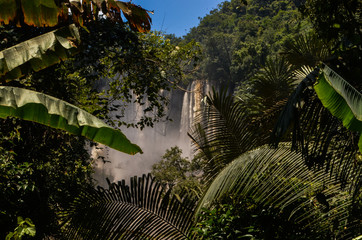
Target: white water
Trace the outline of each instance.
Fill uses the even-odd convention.
[[[132,142],[140,146],[144,153],[131,156],[103,146],[102,150],[93,148],[92,152],[92,156],[95,160],[98,155],[104,156],[106,161],[111,161],[104,163],[101,159],[96,160],[94,177],[100,185],[105,185],[105,178],[107,177],[112,181],[118,181],[124,179],[128,180],[131,176],[140,176],[151,171],[153,163],[160,161],[166,150],[175,146],[179,146],[183,151],[184,157],[192,158],[191,142],[190,138],[186,135],[192,125],[196,115],[202,106],[202,100],[205,94],[210,90],[210,86],[207,82],[199,81],[193,81],[188,87],[188,92],[178,92],[168,93],[170,100],[170,104],[167,110],[168,114],[173,122],[168,121],[156,123],[153,128],[146,128],[142,130],[133,128],[121,128],[121,130],[127,137]],[[144,107],[133,104],[126,109],[126,121],[131,122],[136,122],[142,116]]]

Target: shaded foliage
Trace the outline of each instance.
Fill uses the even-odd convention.
[[[42,238],[46,235],[56,235],[58,230],[55,211],[58,208],[62,208],[67,207],[81,189],[92,184],[91,175],[93,171],[88,153],[84,148],[84,139],[54,130],[42,125],[11,118],[2,121],[0,129],[1,134],[0,189],[0,204],[2,212],[0,219],[1,238],[17,226],[16,220],[18,216],[31,219],[36,226],[37,233],[36,238]]]
[[[83,41],[80,53],[73,58],[37,72],[33,72],[25,77],[3,84],[39,91],[54,96],[78,106],[99,117],[105,119],[109,117],[108,113],[118,107],[114,100],[129,97],[131,88],[136,89],[142,102],[150,100],[156,106],[162,106],[168,100],[156,94],[160,90],[166,86],[171,88],[171,82],[163,83],[171,77],[181,78],[180,69],[177,64],[182,63],[189,64],[187,57],[195,53],[191,50],[187,55],[188,48],[194,48],[192,44],[184,48],[180,46],[180,51],[170,54],[177,48],[156,35],[139,35],[131,31],[125,25],[112,22],[110,17],[106,19],[100,18],[95,21],[86,21],[85,25],[92,34],[81,28],[80,34]],[[1,171],[0,175],[3,180],[1,186],[2,195],[1,202],[2,213],[0,217],[1,238],[8,232],[13,231],[17,225],[16,220],[18,216],[32,219],[37,229],[37,238],[42,238],[46,236],[56,236],[59,230],[55,212],[68,206],[83,188],[91,185],[92,161],[84,147],[85,140],[81,137],[73,136],[32,123],[8,118],[1,121],[2,151],[4,156],[1,160]],[[6,48],[41,34],[48,32],[53,28],[36,28],[25,26],[20,28],[14,25],[1,26],[1,47]],[[123,74],[133,73],[132,77],[138,81],[135,87],[135,82],[129,81],[121,85],[114,84],[114,91],[107,95],[101,92],[101,78],[117,74],[104,66],[114,67],[109,58],[115,59],[117,53],[121,54],[116,64],[129,63]],[[141,119],[141,123],[135,123],[143,126],[152,125],[153,120],[163,117],[161,108],[161,116],[149,117],[145,119]],[[142,71],[146,79],[136,79],[135,76]],[[114,122],[107,121],[115,126],[122,121]],[[149,94],[152,98],[144,99],[145,94]],[[110,94],[115,97],[108,100]],[[153,113],[152,107],[147,110]],[[122,92],[116,88],[124,88]],[[126,97],[121,93],[127,93]],[[129,98],[129,102],[135,101]]]
[[[232,96],[228,95],[227,91],[223,90],[219,92],[213,89],[213,92],[206,96],[205,100],[206,104],[205,108],[199,114],[195,125],[188,134],[192,139],[195,150],[201,153],[198,157],[201,157],[201,164],[203,171],[203,177],[207,180],[213,179],[214,176],[230,162],[241,154],[256,147],[264,144],[268,142],[269,132],[265,129],[260,128],[255,124],[253,124],[252,117],[240,102],[235,102]]]
[[[361,31],[362,21],[361,17],[362,5],[361,1],[357,0],[307,0],[301,7],[301,11],[305,17],[308,17],[311,21],[319,36],[327,40],[335,40],[337,39],[341,41],[346,45],[361,45]]]
[[[229,219],[230,223],[218,223],[223,226],[238,223],[242,224],[236,229],[245,234],[249,228],[256,232],[252,233],[256,238],[269,239],[304,239],[308,238],[319,239],[329,239],[333,238],[348,239],[356,235],[360,229],[359,215],[351,211],[353,204],[352,194],[342,190],[338,180],[331,178],[324,170],[316,171],[309,171],[301,155],[290,150],[290,145],[284,144],[275,150],[265,146],[246,152],[226,166],[215,178],[199,204],[197,213],[201,213],[203,207],[211,208],[218,203],[247,206],[232,216],[236,219]],[[209,217],[200,216],[205,224]],[[216,205],[215,211],[219,211],[220,205]],[[215,231],[209,228],[204,231]]]
[[[152,165],[152,169],[151,174],[156,180],[173,188],[173,193],[179,196],[186,193],[190,196],[194,196],[196,198],[200,198],[202,194],[202,185],[200,181],[201,170],[200,165],[197,158],[190,160],[186,157],[187,158],[182,157],[182,151],[178,146],[168,148],[160,161]]]

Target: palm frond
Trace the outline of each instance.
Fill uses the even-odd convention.
[[[294,70],[284,57],[275,57],[273,58],[268,58],[264,67],[252,78],[254,82],[253,87],[256,96],[262,99],[266,103],[270,103],[266,106],[270,106],[274,103],[288,97],[289,95],[295,87],[296,80]]]
[[[329,110],[324,107],[314,91],[310,87],[316,78],[318,71],[316,70],[310,77],[303,80],[289,99],[276,125],[271,138],[276,146],[280,140],[291,126],[292,134],[293,149],[301,152],[306,163],[309,168],[324,169],[332,176],[338,179],[344,184],[350,181],[354,181],[352,189],[358,194],[361,184],[359,180],[350,176],[351,172],[359,172],[359,176],[361,176],[362,167],[359,163],[357,140],[357,134],[347,130],[336,117],[332,116]],[[343,101],[336,101],[336,107]]]
[[[72,134],[84,136],[89,139],[106,145],[117,150],[130,154],[135,154],[143,151],[136,145],[131,143],[127,138],[120,130],[114,129],[106,124],[101,120],[81,109],[71,104],[54,97],[42,93],[20,88],[4,86],[0,86],[0,118],[15,117],[28,121],[32,121],[54,128],[64,130]]]
[[[171,189],[167,189],[151,177],[151,175],[145,175],[137,179],[137,177],[131,178],[131,182],[130,186],[125,185],[125,181],[109,184],[109,189],[98,188],[98,190],[92,189],[83,192],[72,205],[70,209],[61,212],[62,219],[64,226],[64,234],[67,239],[187,239],[188,230],[192,223],[192,219],[195,205],[195,201],[185,197],[181,199],[171,195]]]
[[[353,228],[359,229],[359,219],[353,219],[349,212],[353,202],[353,196],[347,192],[342,190],[339,182],[332,178],[322,170],[318,171],[310,171],[305,164],[301,154],[290,150],[290,144],[282,144],[278,149],[272,149],[267,146],[263,146],[257,149],[244,153],[225,167],[216,177],[200,202],[196,213],[199,213],[203,207],[210,207],[216,201],[222,198],[225,194],[253,200],[258,206],[264,209],[271,208],[288,215],[290,220],[312,228],[315,227],[315,231],[324,231],[334,227],[330,223],[338,221],[338,226],[348,228],[348,233]],[[344,236],[345,232],[341,231],[339,237],[353,237],[351,236]]]
[[[196,120],[197,124],[192,128],[188,134],[192,140],[196,151],[202,152],[207,163],[204,170],[204,175],[206,179],[210,179],[228,163],[246,151],[250,150],[256,146],[260,146],[262,143],[266,143],[269,133],[257,127],[253,127],[252,120],[243,106],[240,102],[234,102],[232,96],[227,94],[227,90],[221,90],[219,94],[213,88],[213,92],[206,97],[206,109],[199,114]]]
[[[317,66],[320,62],[325,61],[332,57],[331,49],[332,49],[331,43],[327,44],[320,39],[315,33],[307,33],[309,34],[300,35],[294,39],[287,42],[282,53],[291,65],[292,64],[295,68],[299,68],[305,66],[313,67]]]
[[[313,85],[319,72],[318,68],[312,72],[307,75],[298,85],[294,91],[290,96],[285,106],[280,115],[272,134],[272,138],[277,144],[281,138],[287,131],[292,123],[298,121],[297,114],[297,110],[303,105],[306,98],[303,97],[305,90],[308,91],[308,87]]]

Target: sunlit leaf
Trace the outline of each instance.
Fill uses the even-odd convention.
[[[50,96],[45,94],[15,87],[0,86],[0,118],[15,117],[25,120],[32,121],[54,128],[64,130],[70,133],[83,136],[93,141],[101,143],[120,151],[130,154],[135,154],[143,151],[136,145],[131,143],[121,131],[112,128],[99,119],[85,111],[77,107],[59,99]]]
[[[139,6],[136,5],[131,3],[125,2],[117,1],[117,4],[122,11],[124,15],[129,22],[131,28],[140,32],[146,32],[150,31],[151,27],[151,19],[147,11]]]
[[[314,88],[319,98],[323,104],[331,113],[342,121],[344,126],[348,129],[353,131],[357,131],[362,134],[362,94],[358,91],[338,74],[326,65],[324,65],[323,69],[323,73],[320,77],[317,82],[314,86]],[[362,151],[362,137],[360,137],[359,144],[360,153]]]
[[[127,19],[132,30],[142,32],[146,32],[150,31],[151,23],[151,19],[149,15],[151,12],[146,10],[141,7],[130,2],[126,2],[113,0],[73,0],[69,1],[65,0],[18,0],[0,0],[0,23],[8,24],[12,22],[19,24],[25,24],[38,27],[51,27],[67,22],[68,18],[71,17],[74,23],[85,28],[85,23],[89,21],[96,21],[99,17],[99,13],[101,12],[108,18],[116,22],[123,22],[121,14],[123,14]],[[24,22],[20,22],[22,18]]]
[[[26,41],[4,50],[0,52],[0,78],[4,80],[14,79],[18,78],[31,71],[38,71],[68,58],[68,56],[73,55],[78,52],[78,46],[80,42],[79,32],[76,26],[74,24],[49,32]]]

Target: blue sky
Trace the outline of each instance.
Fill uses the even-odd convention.
[[[174,34],[179,37],[184,35],[188,33],[191,28],[197,26],[199,22],[199,17],[203,17],[218,6],[218,4],[226,0],[157,0],[133,0],[132,3],[139,5],[148,10],[154,10],[154,15],[151,15],[152,21],[152,30],[162,31],[170,34]]]

